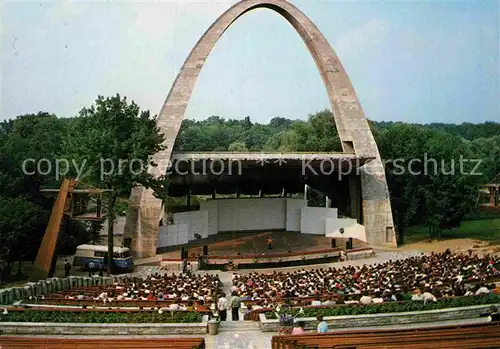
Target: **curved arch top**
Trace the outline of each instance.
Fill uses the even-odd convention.
[[[161,165],[157,167],[157,174],[165,173],[166,166],[177,135],[195,84],[201,70],[213,47],[223,34],[239,17],[252,10],[259,8],[268,8],[283,16],[292,26],[302,38],[313,58],[319,71],[326,88],[344,152],[355,152],[361,156],[373,156],[378,157],[378,150],[361,107],[350,80],[340,61],[325,37],[308,17],[288,1],[282,0],[244,0],[235,4],[220,16],[202,36],[190,53],[175,80],[159,114],[157,124],[165,136],[167,149],[155,156],[154,160]]]
[[[393,245],[396,240],[392,232],[389,238],[387,232],[393,225],[388,191],[384,170],[375,141],[348,75],[334,51],[322,33],[306,15],[286,0],[242,0],[228,9],[210,26],[191,51],[176,78],[157,118],[157,125],[165,137],[166,149],[154,155],[153,160],[158,166],[152,169],[156,177],[166,173],[168,162],[188,104],[198,76],[208,56],[216,43],[227,29],[240,17],[249,11],[259,8],[267,8],[276,12],[286,19],[302,38],[314,60],[325,85],[344,152],[354,152],[357,156],[375,157],[374,161],[364,166],[361,172],[363,203],[363,221],[369,242],[379,245],[386,244],[390,238]],[[132,192],[131,201],[137,202],[144,213],[144,217],[139,217],[135,224],[128,218],[126,229],[140,230],[144,226],[151,226],[146,220],[154,218],[144,211],[154,212],[161,209],[161,204],[153,196],[151,191],[139,189]]]

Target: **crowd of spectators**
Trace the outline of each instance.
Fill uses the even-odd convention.
[[[453,254],[448,250],[443,253],[435,253],[377,264],[312,270],[298,270],[291,272],[275,272],[268,274],[250,273],[246,275],[234,275],[232,291],[239,295],[243,301],[255,301],[258,307],[265,306],[272,300],[310,298],[309,305],[327,305],[343,303],[361,303],[366,304],[405,300],[437,301],[437,299],[457,296],[487,294],[494,290],[494,286],[487,283],[490,278],[500,273],[500,258],[488,256],[481,257],[470,254]]]
[[[161,309],[207,311],[211,310],[219,315],[222,320],[226,320],[226,314],[231,311],[233,320],[239,319],[239,314],[243,309],[245,314],[257,309],[271,308],[284,303],[303,306],[318,306],[355,303],[368,304],[409,300],[428,302],[447,297],[500,293],[500,287],[495,288],[491,281],[500,276],[500,258],[489,256],[482,257],[470,254],[454,254],[447,251],[443,253],[434,253],[376,264],[367,264],[356,266],[333,267],[307,270],[303,269],[285,272],[234,274],[230,293],[226,296],[222,291],[222,284],[217,275],[184,273],[180,274],[153,274],[144,278],[128,277],[94,294],[83,292],[77,295],[66,295],[67,298],[98,301],[102,302],[127,301],[168,300],[168,306]]]
[[[221,290],[222,285],[217,275],[169,274],[161,275],[157,273],[143,278],[132,277],[126,278],[120,282],[115,283],[111,288],[97,294],[90,296],[82,293],[74,297],[67,297],[82,300],[87,299],[108,302],[116,301],[159,300],[164,300],[179,301],[188,305],[182,306],[188,310],[191,304],[195,303],[200,304],[215,302]]]

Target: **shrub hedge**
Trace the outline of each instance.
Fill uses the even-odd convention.
[[[162,315],[157,312],[135,312],[131,313],[123,312],[103,312],[95,311],[79,312],[26,310],[24,311],[12,311],[5,315],[0,314],[0,322],[42,322],[65,323],[196,323],[202,321],[202,314],[195,312],[185,312],[181,311],[173,312],[164,312]]]
[[[294,316],[305,317],[316,317],[317,315],[330,316],[358,315],[365,314],[393,313],[400,312],[408,312],[439,309],[461,307],[479,305],[493,304],[500,303],[500,295],[492,294],[488,295],[461,297],[441,299],[436,302],[428,302],[425,304],[421,301],[395,302],[391,302],[367,305],[356,304],[352,305],[339,305],[317,308],[303,308],[304,314],[299,316],[299,308],[292,308],[287,312]],[[277,319],[275,312],[265,312],[266,319]]]

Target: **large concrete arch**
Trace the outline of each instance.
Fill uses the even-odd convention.
[[[340,61],[325,37],[308,17],[287,0],[242,0],[234,5],[221,15],[209,28],[191,51],[175,80],[157,119],[157,125],[165,136],[166,149],[154,155],[153,160],[159,165],[152,169],[157,177],[166,173],[168,162],[190,98],[198,76],[207,58],[215,44],[234,21],[247,12],[257,8],[268,8],[278,13],[288,21],[301,37],[309,50],[318,68],[325,85],[344,152],[354,153],[358,156],[375,157],[375,160],[361,168],[361,186],[363,206],[363,223],[366,229],[368,242],[373,245],[396,244],[388,189],[384,170],[376,143],[350,80]],[[162,202],[154,197],[152,191],[136,187],[131,194],[129,211],[125,228],[125,235],[132,236],[132,247],[137,256],[148,257],[155,255],[159,221],[162,209]]]

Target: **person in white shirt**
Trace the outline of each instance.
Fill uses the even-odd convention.
[[[311,302],[311,306],[321,306],[322,304],[322,303],[319,297],[315,297],[317,298]]]
[[[383,303],[384,301],[384,299],[379,295],[373,298],[372,299],[372,303],[377,304]]]
[[[424,292],[422,295],[422,296],[424,303],[425,304],[431,301],[436,302],[437,300],[435,296],[429,292]]]
[[[372,297],[371,297],[367,294],[365,293],[360,299],[360,303],[364,304],[368,304],[372,303]]]
[[[226,298],[224,293],[222,293],[219,298],[217,302],[217,308],[220,318],[221,321],[226,321],[227,317],[227,304],[228,302]]]
[[[475,294],[478,295],[485,294],[489,294],[490,292],[488,288],[483,285],[484,286],[479,287],[479,288],[476,292]]]
[[[170,307],[169,305],[168,310],[172,311],[176,311],[180,309],[180,308],[179,304],[177,304],[173,303],[175,304],[170,304]]]

